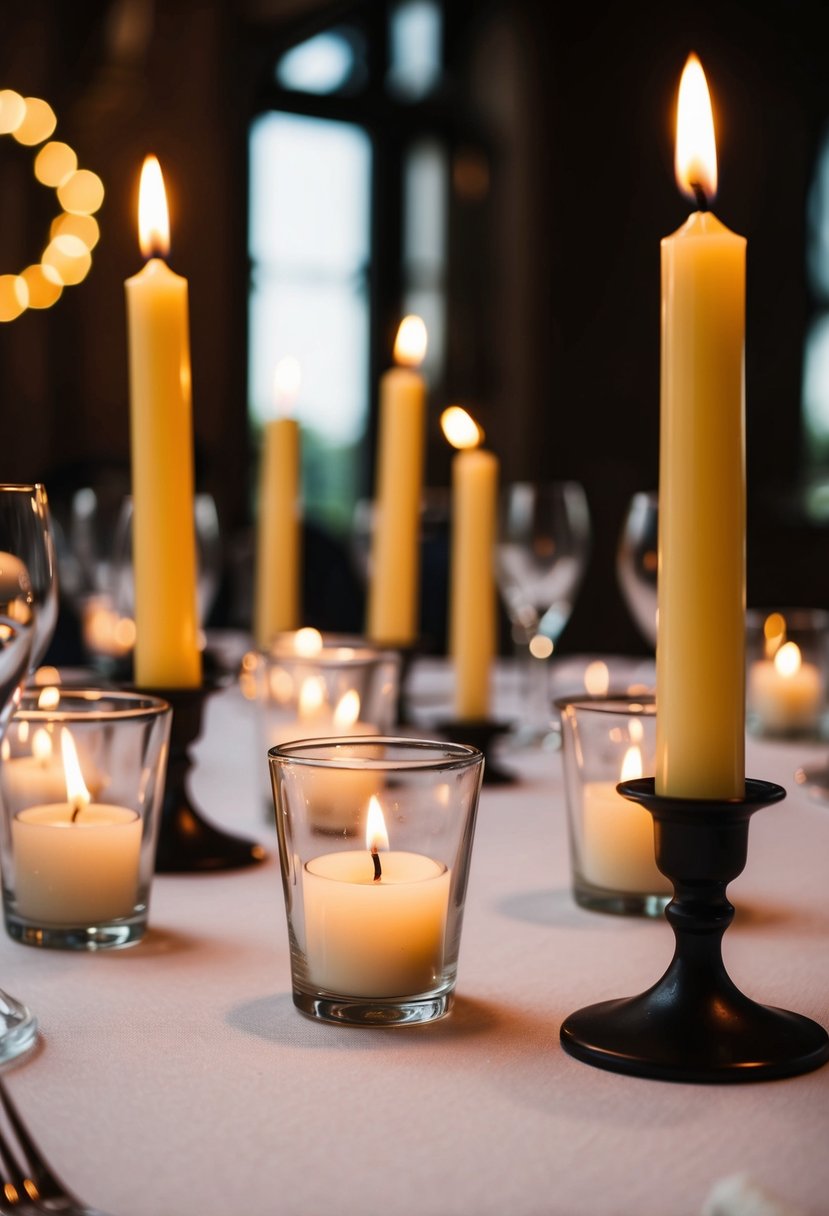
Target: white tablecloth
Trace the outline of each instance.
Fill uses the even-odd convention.
[[[659,977],[671,956],[673,937],[666,922],[619,918],[579,910],[571,900],[560,760],[556,753],[515,756],[521,784],[483,790],[464,927],[456,1011],[433,1026],[393,1030],[351,1030],[310,1022],[292,1006],[286,928],[274,830],[265,820],[253,708],[234,689],[211,700],[192,788],[209,816],[263,840],[272,860],[254,870],[200,877],[157,877],[148,939],[134,949],[95,955],[41,951],[1,940],[2,983],[36,1010],[43,1030],[40,1048],[8,1072],[8,1084],[55,1166],[87,1200],[118,1216],[263,1216],[267,1213],[353,1216],[695,1216],[716,1179],[742,1170],[812,1216],[829,1211],[829,1068],[804,1077],[759,1085],[706,1087],[630,1079],[579,1064],[560,1049],[557,1032],[564,1015],[589,1002],[638,992]],[[789,799],[752,820],[748,868],[730,890],[739,913],[725,940],[726,961],[734,980],[756,999],[797,1010],[829,1025],[829,807],[812,800],[791,779],[799,763],[824,755],[819,747],[751,743],[748,774],[787,785]]]

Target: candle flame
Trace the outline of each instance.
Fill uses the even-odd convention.
[[[643,763],[641,749],[637,746],[632,746],[627,749],[623,762],[621,772],[621,781],[627,781],[637,779],[643,777]]]
[[[777,672],[784,678],[791,678],[798,672],[801,666],[801,651],[795,642],[785,642],[779,649],[774,657],[774,665]]]
[[[609,669],[606,663],[600,660],[596,660],[587,665],[584,675],[584,683],[586,692],[592,696],[604,696],[608,691],[610,679]]]
[[[452,446],[458,449],[466,449],[478,447],[483,441],[485,436],[483,430],[465,409],[459,406],[448,406],[441,415],[441,427],[445,437]]]
[[[60,690],[54,686],[49,686],[43,688],[38,697],[37,705],[38,709],[49,710],[56,709],[60,702]]]
[[[304,680],[300,690],[298,704],[299,719],[304,720],[313,717],[321,708],[325,700],[325,686],[323,680],[317,676],[309,676]]]
[[[298,630],[294,638],[294,651],[297,656],[308,658],[317,655],[323,648],[323,641],[322,634],[317,630],[311,627],[306,627]]]
[[[764,622],[764,649],[766,658],[772,659],[786,640],[786,622],[784,616],[780,613],[771,613]]]
[[[53,750],[51,738],[47,730],[41,727],[34,732],[32,739],[32,754],[35,759],[42,763],[46,762],[52,756]]]
[[[359,693],[352,689],[343,694],[335,707],[333,715],[333,722],[334,726],[341,729],[350,727],[358,721],[360,713],[361,703]]]
[[[166,194],[160,165],[156,156],[147,156],[142,167],[139,190],[139,242],[142,254],[147,258],[157,256],[166,257],[169,252],[170,238],[169,218]]]
[[[67,799],[74,808],[79,809],[90,804],[91,799],[89,792],[84,782],[76,748],[69,730],[63,726],[61,730],[61,747],[66,785]]]
[[[644,728],[640,719],[631,717],[628,722],[628,731],[629,737],[632,743],[637,744],[641,743],[644,737]]]
[[[285,355],[278,361],[274,370],[273,386],[274,390],[274,401],[277,413],[283,415],[294,406],[298,398],[302,381],[302,369],[299,361],[294,355]]]
[[[700,191],[708,202],[717,194],[717,157],[712,108],[707,84],[700,60],[692,53],[686,62],[679,88],[675,158],[675,170],[677,182],[681,191],[698,202]]]
[[[370,850],[374,851],[382,849],[387,851],[389,847],[389,841],[382,810],[378,798],[373,795],[370,799],[368,809],[366,831],[366,847]]]
[[[418,315],[407,315],[400,323],[394,346],[394,360],[398,365],[417,367],[423,362],[426,352],[428,339],[425,324]]]

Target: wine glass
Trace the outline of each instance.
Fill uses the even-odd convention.
[[[657,637],[657,566],[658,544],[658,495],[654,492],[640,492],[633,495],[627,511],[618,543],[616,565],[618,582],[628,608],[635,623],[646,640],[655,648]]]
[[[18,485],[0,484],[0,739],[19,699],[28,674],[38,666],[49,644],[57,621],[58,603],[55,550],[45,489],[41,484]],[[24,1051],[35,1041],[37,1021],[26,1007],[0,989],[0,1063],[13,1059]],[[7,833],[11,826],[4,820],[3,829]]]
[[[512,627],[512,635],[522,672],[521,717],[514,733],[515,741],[528,744],[540,742],[552,733],[552,710],[547,663],[572,612],[586,568],[590,545],[590,517],[585,493],[580,483],[570,482],[518,482],[505,486],[501,494],[498,541],[496,548],[496,577]]]

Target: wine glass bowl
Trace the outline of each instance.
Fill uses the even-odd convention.
[[[551,656],[571,615],[587,566],[591,536],[589,509],[583,487],[575,481],[558,482],[518,482],[505,486],[501,494],[498,539],[496,550],[496,576],[511,626],[517,653],[523,657],[526,685],[522,697],[523,720],[517,733],[528,741],[545,737],[552,730],[552,704],[548,692],[548,668],[543,661]]]
[[[7,724],[28,675],[40,662],[47,649],[57,623],[58,603],[55,547],[45,489],[41,484],[0,484],[0,740],[4,734]],[[0,1063],[13,1059],[33,1045],[37,1030],[36,1020],[26,1007],[0,989]]]
[[[618,543],[616,561],[617,578],[623,597],[634,622],[646,641],[655,647],[657,638],[658,507],[658,496],[656,492],[640,492],[633,495],[627,510]]]

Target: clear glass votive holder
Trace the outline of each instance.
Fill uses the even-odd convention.
[[[827,679],[829,675],[829,613],[821,609],[781,608],[777,609],[750,609],[746,615],[746,725],[752,734],[771,738],[822,738],[827,736]]]
[[[484,760],[479,750],[462,744],[379,737],[304,740],[271,749],[269,755],[290,946],[294,1004],[303,1014],[326,1021],[361,1026],[386,1026],[430,1022],[446,1015],[452,1007],[475,820]]]
[[[654,697],[609,696],[559,699],[556,703],[562,723],[562,752],[571,859],[572,889],[576,903],[591,910],[620,914],[653,916],[660,915],[672,894],[672,883],[656,868],[652,816],[642,807],[620,796],[615,789],[620,780],[650,775],[654,772],[656,720]]]
[[[0,748],[0,857],[6,930],[12,938],[28,945],[76,950],[95,950],[136,944],[145,933],[166,769],[171,718],[170,705],[158,698],[132,692],[50,687],[26,690]]]

